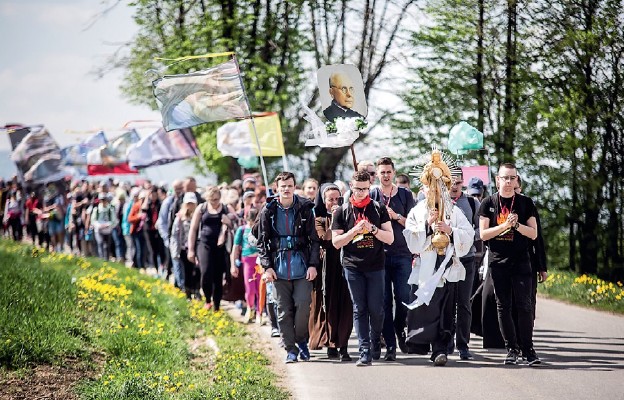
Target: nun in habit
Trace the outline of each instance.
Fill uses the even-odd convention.
[[[432,208],[427,201],[420,201],[408,214],[403,233],[411,253],[421,255],[416,260],[408,282],[412,288],[408,309],[407,324],[408,328],[407,342],[410,353],[425,354],[432,350],[431,360],[437,366],[444,366],[447,361],[447,346],[450,340],[454,317],[454,299],[456,282],[465,279],[465,269],[458,259],[468,253],[474,241],[474,229],[461,210],[452,204],[446,207],[440,207],[444,215],[439,217],[437,203]],[[435,248],[431,241],[435,233],[441,231],[450,239],[445,248]]]

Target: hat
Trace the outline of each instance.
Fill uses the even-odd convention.
[[[101,191],[98,195],[98,199],[101,200],[102,200],[106,199],[107,195],[106,197],[106,193],[102,192]]]
[[[468,187],[467,192],[469,195],[482,195],[484,190],[484,186],[483,182],[480,178],[474,177],[470,179],[470,180],[467,187]]]
[[[183,203],[197,203],[197,198],[194,192],[187,192],[186,194],[185,192],[183,199]]]
[[[139,195],[140,191],[141,190],[137,187],[135,187],[131,189],[131,197],[133,198]]]

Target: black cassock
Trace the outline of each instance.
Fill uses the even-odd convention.
[[[408,309],[407,318],[407,329],[408,329],[406,342],[408,346],[409,353],[416,354],[428,354],[431,348],[434,356],[440,353],[445,353],[447,346],[450,341],[454,323],[454,315],[456,288],[456,282],[446,282],[444,286],[436,288],[428,306],[424,304],[412,310]],[[416,297],[414,293],[417,289],[417,285],[411,285],[410,298],[411,303]],[[436,271],[444,259],[445,256],[437,256],[436,265]],[[453,262],[449,262],[446,268],[450,268]]]

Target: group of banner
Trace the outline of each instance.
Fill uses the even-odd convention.
[[[11,128],[9,136],[13,150],[11,157],[24,180],[36,184],[56,181],[68,175],[68,168],[74,168],[81,175],[126,174],[135,174],[141,169],[185,159],[199,155],[199,151],[190,129],[183,129],[167,132],[161,128],[143,138],[133,129],[129,129],[113,139],[108,140],[104,132],[100,131],[78,144],[61,149],[56,141],[43,126]]]

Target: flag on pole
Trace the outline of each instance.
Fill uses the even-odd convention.
[[[105,145],[93,150],[89,151],[87,155],[87,169],[89,175],[122,174],[138,174],[137,170],[133,169],[128,165],[127,154],[128,150],[132,144],[137,143],[140,139],[138,133],[133,129],[115,138]]]
[[[238,64],[232,59],[215,67],[192,73],[177,75],[167,75],[152,82],[154,95],[163,118],[163,125],[167,131],[195,126],[209,122],[245,118],[250,116],[250,112],[243,88]]]
[[[129,166],[134,169],[145,168],[151,166],[166,164],[185,159],[198,156],[200,154],[191,130],[187,128],[167,132],[164,128],[160,128],[130,147],[127,156]]]
[[[57,143],[47,130],[42,126],[19,128],[20,136],[25,132],[21,129],[27,129],[28,133],[18,142],[12,142],[15,146],[11,158],[16,164],[18,170],[25,180],[35,184],[51,182],[61,179],[65,176],[65,172],[60,164],[60,148]]]
[[[107,144],[107,140],[104,131],[100,131],[89,137],[82,142],[78,144],[66,147],[61,150],[61,159],[63,165],[72,166],[83,166],[87,165],[87,155],[89,151],[99,148]]]
[[[260,152],[254,134],[251,120],[243,120],[245,121],[229,122],[220,127],[217,131],[217,148],[224,156],[241,157],[246,157],[259,156]],[[279,116],[273,112],[254,116],[254,121],[261,149],[262,156],[284,156],[285,153]]]

